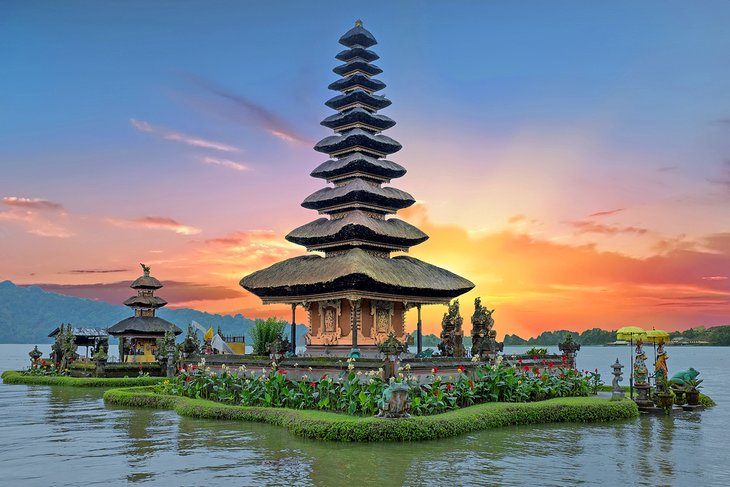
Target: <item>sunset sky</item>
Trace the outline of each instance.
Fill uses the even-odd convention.
[[[311,147],[332,132],[318,123],[333,112],[323,102],[335,94],[325,87],[334,80],[339,38],[359,17],[376,38],[386,95],[394,104],[381,112],[399,123],[386,132],[405,147],[390,158],[410,171],[392,184],[412,194],[419,202],[399,215],[431,236],[410,255],[449,269],[475,282],[477,288],[460,299],[467,322],[476,296],[493,309],[497,332],[530,336],[545,330],[635,325],[673,330],[692,326],[730,324],[730,7],[729,1],[556,2],[365,2],[350,8],[341,2],[65,1],[10,1],[0,7],[0,280],[119,303],[132,294],[126,283],[139,275],[142,261],[167,285],[158,293],[174,306],[256,317],[289,315],[285,308],[266,305],[237,285],[242,276],[305,250],[283,240],[288,231],[318,217],[299,206],[304,198],[325,184],[308,173],[327,158]],[[437,333],[444,306],[424,307],[425,331]],[[408,315],[408,329],[415,327],[415,316]]]

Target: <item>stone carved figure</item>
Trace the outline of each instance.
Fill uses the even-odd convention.
[[[674,387],[677,386],[684,387],[688,381],[695,381],[700,372],[691,367],[687,370],[681,371],[673,375],[668,383]]]
[[[648,369],[645,363],[647,358],[643,350],[643,342],[639,339],[635,350],[634,375],[634,385],[639,386],[648,385]]]
[[[200,343],[196,333],[191,323],[188,327],[186,336],[183,342],[180,346],[182,353],[185,358],[189,357],[194,354],[198,354],[200,351]]]
[[[463,319],[460,314],[459,307],[459,302],[457,298],[451,305],[450,303],[448,312],[444,314],[442,321],[442,330],[440,335],[441,341],[438,346],[441,356],[456,357],[463,357],[465,354],[463,343],[463,333],[462,329]]]
[[[613,370],[612,391],[612,399],[615,400],[624,399],[624,391],[618,383],[623,380],[622,374],[622,370],[624,366],[620,364],[618,358],[612,366]]]
[[[471,319],[472,325],[472,348],[471,352],[472,356],[478,355],[483,358],[493,359],[497,353],[503,350],[503,343],[496,341],[496,332],[492,328],[494,324],[494,320],[492,317],[494,310],[490,310],[483,306],[479,297],[475,298],[475,309]]]
[[[409,413],[411,402],[409,399],[409,387],[406,383],[398,382],[392,382],[384,391],[378,402],[379,410],[377,417],[388,418],[404,418],[411,417]]]

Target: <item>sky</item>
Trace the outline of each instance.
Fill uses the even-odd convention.
[[[375,35],[386,96],[394,103],[381,112],[399,123],[386,133],[404,145],[391,159],[409,170],[391,184],[412,194],[418,203],[397,215],[428,233],[431,238],[408,253],[473,280],[477,287],[459,299],[467,323],[477,296],[494,312],[497,332],[533,336],[544,330],[606,328],[634,325],[672,330],[730,323],[730,3],[722,1],[490,2],[369,1],[353,7],[338,2],[130,1],[5,1],[0,8],[0,280],[117,303],[132,295],[127,283],[139,275],[142,261],[167,285],[158,293],[173,306],[256,317],[288,316],[287,307],[266,306],[237,284],[244,275],[306,251],[283,240],[290,230],[319,217],[299,203],[325,183],[308,175],[325,158],[311,147],[332,132],[318,124],[333,111],[323,105],[334,94],[325,87],[336,78],[338,39],[358,18]],[[424,307],[424,331],[438,333],[445,306]],[[408,313],[407,329],[415,328],[415,315]]]

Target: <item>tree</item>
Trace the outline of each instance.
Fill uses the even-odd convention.
[[[264,320],[262,319],[257,319],[251,331],[251,336],[253,340],[253,353],[256,355],[268,355],[270,351],[270,347],[275,341],[283,339],[283,334],[286,322],[273,317]]]

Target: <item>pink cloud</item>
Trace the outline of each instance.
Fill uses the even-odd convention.
[[[600,217],[612,215],[621,212],[625,210],[623,208],[619,208],[619,209],[600,211],[593,213],[589,215],[589,218],[594,217]]]
[[[219,142],[210,140],[195,136],[190,135],[175,131],[162,127],[153,126],[147,122],[130,118],[129,122],[136,130],[161,136],[163,139],[177,141],[191,146],[216,150],[226,152],[240,152],[240,149],[234,146]]]
[[[648,233],[648,229],[634,226],[629,226],[621,227],[597,223],[585,220],[580,220],[576,221],[566,222],[570,225],[579,233],[590,233],[607,235],[626,234],[633,234],[642,235]]]
[[[48,210],[59,211],[64,209],[62,204],[38,198],[31,198],[11,196],[2,197],[2,203],[7,206],[18,208],[21,208],[33,210]]]
[[[208,156],[200,157],[200,161],[205,164],[211,165],[215,165],[230,169],[241,172],[249,171],[251,169],[249,167],[241,163],[228,159],[217,158]]]
[[[147,216],[137,219],[118,219],[110,218],[106,220],[113,225],[123,227],[135,228],[158,229],[172,231],[178,234],[185,235],[194,235],[200,233],[200,229],[187,225],[182,224],[173,219],[168,217],[151,216]]]

